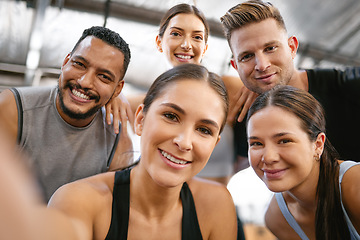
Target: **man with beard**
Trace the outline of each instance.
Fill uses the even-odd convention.
[[[28,157],[30,166],[36,175],[40,187],[43,192],[45,201],[49,200],[54,191],[63,184],[99,173],[126,166],[132,159],[124,153],[132,150],[132,145],[125,130],[116,136],[111,125],[107,125],[104,105],[121,92],[124,83],[123,79],[130,61],[130,50],[127,43],[118,34],[104,27],[92,27],[85,30],[73,49],[65,58],[62,65],[57,87],[23,87],[4,90],[0,95],[0,124],[5,130],[9,142],[19,147]]]

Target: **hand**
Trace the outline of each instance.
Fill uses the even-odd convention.
[[[134,130],[134,114],[131,108],[130,104],[126,98],[123,94],[124,93],[120,93],[117,97],[111,99],[111,101],[107,103],[105,107],[106,111],[106,120],[108,124],[111,124],[111,118],[110,114],[113,114],[113,119],[114,131],[117,135],[119,132],[119,126],[118,122],[120,121],[122,125],[122,129],[124,129],[124,131],[127,131],[127,121],[129,121],[131,125],[133,132]]]
[[[232,124],[233,123],[235,119],[237,114],[240,112],[239,117],[238,115],[237,121],[239,122],[243,121],[244,118],[253,102],[254,102],[258,95],[257,93],[251,91],[244,86],[242,86],[239,90],[235,95],[236,96],[230,96],[229,102],[230,102],[229,106],[229,110],[227,122]]]

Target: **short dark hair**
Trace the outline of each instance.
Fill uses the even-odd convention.
[[[149,89],[143,102],[144,106],[143,111],[146,112],[154,101],[159,97],[164,89],[170,84],[177,81],[188,79],[207,82],[210,87],[220,96],[223,101],[225,115],[221,126],[220,131],[221,132],[226,122],[227,115],[228,111],[228,97],[226,89],[224,84],[220,76],[214,73],[208,71],[207,68],[201,65],[194,64],[188,63],[190,64],[185,64],[179,65],[165,72],[158,77],[153,83]]]
[[[124,57],[124,61],[121,79],[123,79],[124,76],[128,68],[128,66],[130,62],[131,55],[130,50],[128,45],[119,34],[107,28],[99,26],[93,26],[83,31],[82,35],[77,42],[71,52],[71,54],[76,50],[78,46],[85,38],[89,36],[93,36],[120,50],[123,53]]]
[[[196,16],[203,22],[205,29],[205,34],[204,39],[205,37],[205,43],[207,42],[209,34],[209,26],[207,21],[203,13],[195,6],[184,3],[182,3],[174,6],[167,11],[160,22],[160,26],[158,35],[162,38],[171,19],[177,15],[182,13],[185,14],[192,14]]]

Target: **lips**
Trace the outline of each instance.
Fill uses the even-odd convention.
[[[187,161],[180,159],[177,158],[166,152],[162,150],[160,150],[161,154],[170,161],[176,164],[184,165],[188,163]]]
[[[265,178],[270,179],[278,179],[282,177],[285,173],[287,169],[262,169],[262,170],[264,173]]]
[[[96,100],[94,101],[97,102],[100,100],[100,97],[96,95],[91,93],[90,90],[86,90],[75,84],[68,83],[65,87],[65,88],[69,88],[70,91],[74,99],[75,99],[80,102],[88,102],[92,100]]]
[[[195,57],[188,54],[174,54],[176,58],[180,61],[186,61],[186,62],[191,60]]]
[[[256,80],[264,82],[270,82],[272,79],[274,75],[275,77],[275,73],[273,74],[269,74],[256,77],[255,78]]]

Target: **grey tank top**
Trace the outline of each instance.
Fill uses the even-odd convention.
[[[300,226],[296,221],[292,214],[290,212],[283,197],[282,193],[275,193],[275,196],[279,207],[283,215],[288,223],[295,231],[300,237],[303,240],[307,240],[309,239],[305,233],[303,231]],[[351,238],[351,240],[360,240],[360,236],[357,232],[348,216],[343,204],[342,200],[341,199],[341,203],[343,211],[349,230]],[[339,177],[339,181],[340,195],[341,193],[341,185],[342,179],[346,171],[353,166],[358,165],[360,165],[360,163],[351,161],[345,161],[340,164]]]
[[[43,191],[45,201],[48,201],[57,188],[69,182],[107,171],[112,159],[113,153],[117,144],[117,138],[111,125],[106,124],[105,117],[104,108],[98,112],[93,120],[88,126],[80,128],[70,125],[61,118],[56,108],[55,102],[57,94],[57,87],[24,87],[11,89],[17,102],[19,123],[18,128],[18,143],[27,156],[28,160],[30,166],[36,174],[40,187]]]

